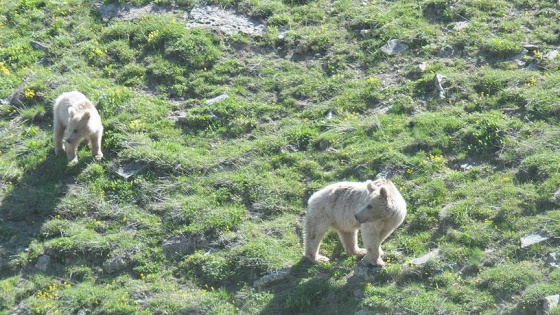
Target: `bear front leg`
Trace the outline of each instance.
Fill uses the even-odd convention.
[[[380,246],[382,241],[379,234],[382,227],[375,226],[375,223],[371,223],[367,224],[362,224],[362,232],[364,244],[367,250],[367,254],[364,258],[365,261],[371,264],[376,265],[383,267],[385,264],[381,257],[383,253]]]
[[[353,232],[344,232],[338,231],[339,236],[344,248],[347,255],[353,255],[364,256],[367,254],[367,250],[363,248],[359,248],[358,245],[358,230],[357,230]]]
[[[55,155],[58,156],[64,152],[63,138],[65,129],[61,123],[57,122],[55,122],[53,128],[54,139],[55,149]]]
[[[307,220],[306,224],[305,237],[305,251],[304,255],[313,263],[321,263],[329,261],[329,258],[325,256],[319,254],[319,248],[322,241],[324,235],[330,226],[326,225],[323,225],[319,223],[319,225],[313,225],[317,223],[315,223],[311,220]]]
[[[79,142],[76,142],[72,143],[67,143],[66,148],[67,158],[70,164],[73,165],[77,164],[78,162],[77,150]]]
[[[101,135],[94,135],[87,140],[91,143],[92,155],[93,158],[98,161],[102,159],[103,158],[103,154],[101,150]]]

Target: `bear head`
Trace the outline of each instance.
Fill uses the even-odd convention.
[[[373,182],[368,180],[366,184],[368,195],[368,199],[367,204],[358,211],[355,215],[355,219],[360,223],[364,223],[366,222],[384,218],[387,216],[387,211],[389,211],[389,197],[390,192],[386,186],[388,180],[383,179]]]
[[[71,110],[69,113],[69,118],[67,130],[67,135],[66,142],[70,144],[81,139],[90,134],[89,125],[89,121],[91,117],[91,113],[87,110],[82,112],[76,112]]]

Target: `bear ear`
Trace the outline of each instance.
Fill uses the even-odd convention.
[[[81,120],[84,121],[85,121],[89,120],[90,116],[90,112],[89,111],[85,111],[83,115],[82,116]]]
[[[381,197],[384,199],[387,199],[387,191],[385,187],[381,187],[383,188],[380,188],[380,192],[379,192]]]
[[[372,192],[377,188],[373,185],[375,184],[370,180],[367,180],[366,182],[366,186],[367,188],[370,193]]]

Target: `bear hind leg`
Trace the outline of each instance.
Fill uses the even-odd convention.
[[[321,263],[329,261],[327,257],[319,254],[319,248],[323,238],[329,227],[324,225],[314,225],[306,222],[305,241],[305,251],[304,255],[313,263]]]
[[[54,132],[55,156],[59,156],[63,151],[64,153],[64,144],[63,146],[65,129],[64,127],[60,122],[56,121],[55,121],[53,126]]]
[[[353,232],[346,232],[338,231],[338,234],[345,250],[346,255],[352,255],[365,256],[367,253],[366,249],[358,247],[358,230],[357,230]]]

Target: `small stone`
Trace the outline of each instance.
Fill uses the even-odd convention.
[[[32,42],[31,40],[30,45],[36,50],[48,51],[51,48],[39,42],[33,41]]]
[[[461,163],[460,168],[464,171],[465,171],[469,170],[473,168],[473,165],[466,163],[462,164]]]
[[[550,52],[545,55],[544,57],[550,60],[551,60],[557,57],[559,53],[559,51],[558,50],[554,50]]]
[[[540,49],[541,47],[540,45],[532,44],[525,44],[523,47],[528,50],[531,51],[535,51]]]
[[[438,91],[439,97],[440,99],[444,99],[445,97],[445,92],[443,87],[442,84],[446,78],[445,76],[438,74],[436,74],[434,78],[434,83]]]
[[[381,46],[381,51],[388,55],[396,55],[401,53],[408,49],[408,45],[407,45],[403,43],[398,39],[392,39],[387,42],[387,44],[382,47]]]
[[[383,268],[379,266],[371,264],[362,259],[362,260],[358,261],[354,269],[354,276],[360,278],[364,280],[372,280],[376,278],[379,273]]]
[[[556,268],[560,268],[560,254],[555,252],[551,253],[550,253],[546,261],[549,266]]]
[[[553,197],[554,195],[554,200],[556,204],[560,206],[560,188],[558,188],[558,190],[554,193]]]
[[[51,258],[47,255],[43,255],[39,257],[36,264],[35,265],[36,268],[42,270],[42,271],[46,271],[50,263]]]
[[[418,258],[413,259],[410,263],[416,266],[421,266],[425,264],[430,260],[438,258],[440,254],[440,250],[438,249],[434,249],[428,253]]]
[[[539,234],[533,233],[523,236],[521,239],[521,248],[525,248],[534,244],[535,244],[548,240],[550,237]]]
[[[122,178],[126,180],[127,180],[137,174],[143,170],[147,167],[147,165],[142,163],[134,163],[126,165],[113,166],[114,172]]]
[[[205,104],[207,106],[211,105],[217,102],[227,99],[230,96],[226,93],[224,93],[220,95],[211,99],[206,101]]]
[[[457,22],[453,28],[453,30],[461,30],[467,28],[469,26],[469,22],[463,21],[459,21],[461,22]]]
[[[425,71],[427,68],[427,63],[425,62],[423,62],[419,64],[418,67],[420,71]]]
[[[559,306],[558,305],[560,301],[560,295],[556,294],[558,295],[553,295],[545,297],[543,303],[543,310],[544,314],[549,314],[551,309],[557,306]]]
[[[287,31],[283,31],[279,33],[278,38],[280,40],[284,40],[285,36],[286,38]]]
[[[269,274],[262,277],[254,282],[253,287],[263,287],[275,282],[286,279],[289,275],[289,269],[284,269],[280,270],[274,271],[273,272]]]

